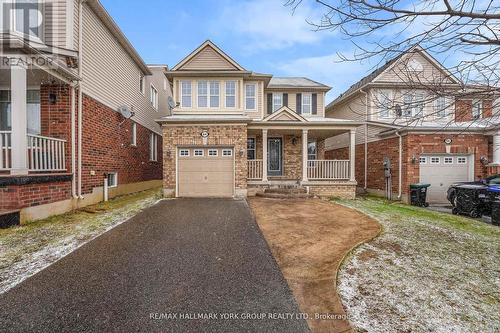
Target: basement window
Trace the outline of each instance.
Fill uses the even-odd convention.
[[[117,187],[118,183],[118,179],[117,174],[116,172],[112,172],[107,174],[107,184],[109,188]]]

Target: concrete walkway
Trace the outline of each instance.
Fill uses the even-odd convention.
[[[255,198],[250,200],[250,204],[260,227],[299,304],[302,311],[309,314],[309,326],[314,333],[324,332],[333,333],[353,332],[336,290],[336,277],[338,268],[344,256],[360,243],[371,239],[379,233],[380,225],[376,221],[357,211],[332,203],[319,200],[286,200],[264,199]]]
[[[0,296],[0,327],[2,332],[26,332],[30,331],[49,332],[143,332],[309,332],[307,321],[288,315],[299,313],[299,308],[268,247],[252,217],[245,201],[193,199],[163,201],[91,242]],[[250,314],[256,319],[245,319]]]

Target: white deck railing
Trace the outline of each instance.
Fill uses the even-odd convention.
[[[9,131],[0,131],[0,170],[10,170],[11,166],[11,132]]]
[[[30,171],[66,171],[65,158],[65,150],[66,140],[28,134],[28,162]]]
[[[248,160],[248,167],[247,178],[250,179],[254,180],[258,179],[262,179],[263,173],[263,161],[261,160]]]
[[[349,171],[349,160],[308,160],[308,168],[307,172],[309,180],[344,180],[350,178]]]

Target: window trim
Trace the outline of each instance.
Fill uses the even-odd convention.
[[[145,82],[145,76],[140,76],[140,83],[139,88],[142,95],[144,96],[146,95],[145,86],[146,85]]]
[[[118,186],[118,173],[116,172],[108,172],[107,175],[107,187],[110,188],[114,188]],[[109,176],[113,176],[114,181],[114,185],[110,185],[109,182],[110,179]]]
[[[283,107],[283,93],[272,93],[272,113],[276,112],[278,110]],[[280,97],[280,105],[279,107],[275,109],[275,97],[279,97],[278,96]]]
[[[312,93],[302,93],[301,104],[301,114],[306,115],[312,115]],[[309,99],[310,103],[308,104],[306,104],[304,103],[306,95]],[[309,112],[304,112],[305,109],[304,106],[307,105],[309,106]]]
[[[468,164],[468,158],[464,156],[458,156],[457,159],[457,164],[463,165]],[[463,162],[460,161],[463,159]]]
[[[211,148],[213,149],[208,149],[208,157],[218,157],[219,153],[218,154],[219,150],[217,149]],[[211,152],[215,152],[215,154],[211,154]]]
[[[419,159],[419,164],[427,164],[428,160],[428,158],[426,156],[422,157],[422,155]]]
[[[483,117],[484,110],[483,109],[483,102],[482,100],[474,99],[472,102],[471,115],[473,120],[475,120],[482,119]],[[479,112],[476,117],[474,114],[475,112],[475,105],[478,105],[479,107]]]
[[[179,157],[190,157],[190,149],[179,149]],[[185,152],[188,154],[183,154],[183,152]]]
[[[192,82],[191,80],[180,80],[180,105],[183,108],[192,108],[193,103],[192,99],[193,95]],[[184,95],[183,89],[183,85],[186,84],[189,86],[189,95]],[[189,105],[184,105],[184,97],[189,97],[190,103],[189,101]]]
[[[443,164],[447,165],[454,164],[454,157],[446,156],[443,159]],[[447,162],[447,160],[452,160],[449,162]]]
[[[255,136],[248,136],[247,139],[247,160],[257,160],[257,141]],[[254,148],[250,149],[249,147],[248,149],[248,139],[253,140],[254,144]],[[254,157],[253,159],[249,159],[248,157],[248,153],[249,151],[253,151],[254,153]]]
[[[433,156],[435,157],[430,157],[430,164],[437,165],[437,164],[441,164],[441,157],[437,157]],[[432,161],[435,159],[437,159],[437,162]]]
[[[157,88],[151,83],[150,86],[150,102],[153,107],[157,112],[159,108],[159,92]],[[153,90],[156,93],[154,94],[153,95]]]
[[[219,80],[208,80],[208,97],[209,95],[208,102],[208,107],[214,109],[220,108],[221,102],[221,81]],[[211,92],[212,84],[213,83],[217,83],[218,87],[218,95],[212,95],[212,90]],[[217,100],[217,106],[212,106],[212,98],[214,97],[214,100]],[[216,97],[218,98],[215,99],[215,96]]]
[[[132,123],[131,131],[132,136],[131,141],[131,146],[136,147],[137,147],[137,123],[133,122]]]
[[[209,81],[207,80],[198,80],[196,81],[197,93],[197,107],[200,108],[209,108]],[[205,83],[205,92],[204,94],[200,94],[200,83]],[[205,106],[201,106],[200,103],[200,97],[205,97],[206,99],[206,104]]]
[[[205,153],[204,155],[204,149],[194,149],[193,152],[193,157],[204,157]],[[199,152],[201,152],[201,154],[196,154]]]
[[[391,117],[391,106],[390,104],[392,96],[392,90],[388,89],[380,89],[378,93],[379,97],[383,97],[388,99],[389,104],[388,106],[384,106],[383,107],[381,99],[379,102],[380,103],[379,107],[379,111],[378,118],[383,119],[390,119]],[[383,94],[386,93],[386,95]]]
[[[158,160],[158,135],[154,133],[150,133],[150,148],[149,146],[150,154],[149,161],[152,162],[157,162]]]
[[[315,144],[315,148],[314,159],[312,161],[313,161],[317,160],[318,158],[317,140],[315,139],[308,139],[308,146],[307,156],[308,154],[308,161],[311,161],[309,158],[309,157],[313,155],[314,154],[309,154],[309,144],[313,143]]]
[[[254,82],[252,83],[245,83],[244,87],[245,91],[245,110],[250,111],[257,111],[257,88],[258,84]],[[253,86],[254,88],[254,94],[253,96],[249,96],[247,93],[247,87],[249,86]],[[247,108],[247,100],[249,99],[253,99],[254,101],[254,107],[252,108]]]
[[[443,118],[447,118],[449,115],[447,111],[446,102],[447,104],[447,98],[444,96],[439,96],[435,99],[434,104],[434,117],[439,119]],[[443,103],[443,107],[441,110],[440,102],[442,101]]]
[[[233,150],[231,149],[222,149],[222,156],[225,157],[232,157],[233,155]],[[225,154],[228,152],[229,152],[229,154]]]
[[[237,106],[237,87],[238,85],[236,80],[226,80],[224,84],[225,91],[224,98],[224,107],[227,109],[235,109]],[[228,83],[234,83],[234,94],[230,95],[229,96],[227,92],[228,90]],[[234,97],[234,106],[228,106],[227,104],[227,100],[228,96],[230,97]]]

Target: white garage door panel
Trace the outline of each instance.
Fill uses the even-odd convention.
[[[178,156],[178,196],[183,197],[232,197],[234,192],[234,163],[233,156],[222,156],[222,149],[218,147],[218,156],[208,156],[208,149],[203,147],[204,156],[193,156],[194,149],[190,149],[190,156]],[[198,150],[203,148],[195,148]]]
[[[449,186],[457,182],[462,182],[471,181],[471,165],[469,156],[465,155],[423,155],[420,157],[425,158],[425,163],[420,163],[420,182],[430,184],[431,186],[428,190],[428,202],[436,204],[447,204],[449,203],[446,196]],[[467,159],[465,164],[459,164],[458,159],[459,157]],[[444,157],[451,158],[453,163],[445,164]],[[439,163],[431,163],[432,158],[436,162],[439,157]]]

